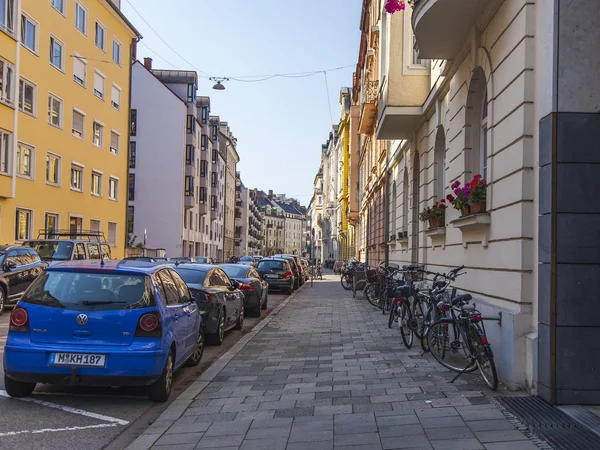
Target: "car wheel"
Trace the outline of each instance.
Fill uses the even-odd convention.
[[[6,303],[6,297],[4,291],[4,289],[0,287],[0,314],[1,316],[4,311]]]
[[[173,353],[170,349],[162,372],[160,378],[149,386],[147,394],[149,399],[156,402],[163,402],[167,401],[170,395],[172,388],[174,365]]]
[[[286,291],[287,296],[288,295],[291,295],[293,293],[294,289],[293,283]]]
[[[243,326],[244,318],[244,308],[242,307],[236,323],[235,328],[237,330],[242,330]]]
[[[186,366],[192,367],[197,366],[200,362],[202,358],[203,354],[205,341],[204,336],[202,329],[200,329],[198,335],[197,343],[192,354],[186,363]]]
[[[268,306],[268,292],[266,296],[265,295],[265,300],[263,305],[262,306],[262,310],[266,310]]]
[[[225,326],[225,310],[222,309],[219,317],[218,322],[217,329],[214,334],[208,335],[207,339],[211,345],[220,346],[224,340]]]
[[[5,389],[9,396],[17,398],[29,397],[35,389],[36,383],[30,383],[20,382],[12,379],[5,375],[4,380]]]

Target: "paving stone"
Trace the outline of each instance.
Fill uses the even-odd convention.
[[[504,442],[490,443],[484,444],[486,450],[539,450],[537,446],[530,441],[513,441],[509,442]]]
[[[236,420],[231,422],[216,422],[211,425],[206,432],[204,436],[214,436],[237,435],[241,435],[245,434],[248,430],[250,426],[252,421],[248,420]]]
[[[431,449],[432,447],[430,443],[425,434],[420,435],[410,436],[410,439],[400,439],[396,437],[381,438],[381,443],[384,450],[391,449],[405,449],[422,448]],[[455,447],[455,450],[459,448],[461,447]]]
[[[204,432],[208,429],[212,422],[188,423],[181,423],[177,420],[166,432],[166,434],[178,434],[193,433]]]
[[[372,444],[380,444],[380,438],[377,432],[373,433],[360,433],[341,435],[336,435],[334,442],[336,446],[362,446]]]
[[[352,405],[353,411],[355,413],[378,412],[392,411],[392,403],[378,403],[376,404],[356,404]]]
[[[458,410],[459,413],[465,421],[485,420],[496,419],[501,419],[505,418],[504,414],[498,409],[489,409],[467,410],[462,410]]]
[[[245,439],[271,439],[280,440],[287,439],[290,435],[291,429],[291,425],[286,427],[270,428],[251,428],[246,435]]]
[[[235,416],[235,420],[259,420],[272,419],[274,416],[276,410],[269,410],[267,411],[260,411],[240,412]]]
[[[481,443],[502,442],[515,441],[526,440],[528,439],[525,435],[516,429],[510,430],[503,430],[485,431],[481,431],[475,432],[475,436]]]
[[[314,407],[304,407],[302,408],[293,408],[277,410],[276,409],[274,417],[277,418],[287,418],[291,417],[310,416],[314,416]]]
[[[419,418],[420,422],[425,429],[429,428],[450,427],[463,427],[465,424],[464,420],[459,416],[445,416],[443,417],[437,417]]]
[[[335,405],[331,406],[318,406],[314,407],[314,415],[317,416],[326,415],[330,415],[345,414],[352,413],[352,405]]]
[[[311,442],[309,450],[333,450],[334,448],[333,440],[329,441],[325,441]],[[308,450],[306,442],[293,443],[289,442],[285,450]]]
[[[425,434],[423,428],[420,424],[407,424],[407,425],[379,426],[379,433],[382,438],[393,437],[423,435]]]
[[[289,436],[289,442],[306,442],[308,446],[312,445],[307,443],[322,441],[329,441],[333,440],[334,436],[333,430],[309,430],[305,428],[293,428],[291,433]]]
[[[259,419],[253,420],[250,428],[253,429],[278,428],[288,428],[292,426],[293,422],[292,418],[274,418],[270,419],[263,420]]]
[[[156,443],[156,445],[163,445],[186,444],[192,444],[196,445],[200,440],[203,437],[204,433],[187,433],[183,434],[171,434],[162,436]]]
[[[449,440],[460,439],[471,439],[476,437],[469,428],[465,425],[466,426],[448,427],[441,427],[427,428],[426,433],[427,437],[431,440],[438,440],[445,439]]]
[[[351,397],[351,391],[349,390],[345,390],[341,391],[316,392],[315,396],[316,399],[333,398],[338,398]]]
[[[472,421],[466,422],[467,425],[473,432],[482,431],[513,430],[514,426],[506,419],[493,419],[491,420],[482,420]]]
[[[430,441],[431,445],[433,446],[434,450],[454,450],[458,449],[465,450],[469,450],[484,449],[485,447],[476,439],[459,439],[449,440],[443,439],[445,440],[434,440]]]
[[[197,447],[195,443],[188,443],[187,444],[183,444],[161,445],[155,445],[151,447],[154,450],[193,450]]]
[[[369,397],[344,397],[340,398],[334,398],[333,401],[333,405],[349,405],[363,404],[367,404],[371,403]]]
[[[287,439],[245,439],[239,449],[242,450],[285,450],[287,443]]]

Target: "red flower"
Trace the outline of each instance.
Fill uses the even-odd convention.
[[[428,209],[427,212],[429,215],[431,213],[431,209]]]
[[[476,181],[478,181],[482,179],[482,176],[480,174],[476,174],[473,179]]]
[[[441,203],[445,203],[447,201],[445,199],[441,199],[440,201]]]
[[[472,182],[471,180],[470,187],[472,188],[476,188],[478,184],[478,181],[477,180],[473,180]]]
[[[453,203],[455,198],[450,194],[448,194],[446,198],[450,203]]]

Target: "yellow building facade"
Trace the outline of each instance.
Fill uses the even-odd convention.
[[[106,0],[3,0],[4,10],[0,12],[0,243],[19,243],[27,239],[36,238],[40,230],[65,229],[102,231],[111,245],[113,257],[123,257],[126,237],[126,214],[128,190],[128,147],[130,127],[129,94],[132,43],[141,37],[114,4]]]

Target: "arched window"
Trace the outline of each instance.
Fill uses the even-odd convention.
[[[404,167],[403,186],[403,195],[402,218],[402,227],[404,232],[408,232],[408,215],[409,207],[409,184],[408,167]]]
[[[487,175],[488,144],[487,140],[488,120],[488,104],[487,85],[484,71],[481,67],[477,67],[473,72],[467,99],[465,137],[465,167],[466,177],[469,181],[475,174],[480,173],[485,179]]]
[[[439,126],[436,136],[434,151],[434,195],[438,201],[445,197],[445,165],[446,143],[445,134],[442,126]]]
[[[481,107],[481,113],[480,136],[480,173],[484,179],[487,179],[487,167],[488,163],[487,159],[488,155],[487,148],[487,141],[488,119],[488,99],[487,90],[486,88]]]
[[[391,221],[390,232],[394,234],[396,233],[397,225],[396,218],[397,220],[397,192],[396,181],[393,177],[391,180],[392,184],[391,195],[392,196],[391,200],[391,204],[392,210],[390,215],[391,217]]]

